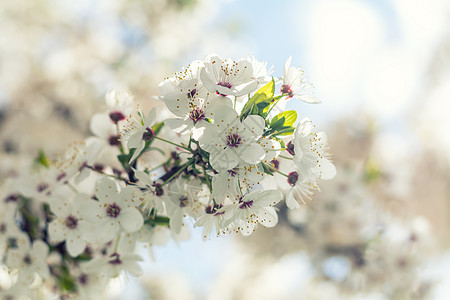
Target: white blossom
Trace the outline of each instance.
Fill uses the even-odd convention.
[[[312,85],[305,80],[304,75],[304,71],[299,68],[292,67],[290,66],[292,57],[289,57],[285,64],[281,90],[282,93],[287,95],[288,98],[296,98],[305,102],[310,103],[320,103],[321,101],[313,96],[311,94]]]
[[[128,148],[136,150],[130,160],[131,163],[139,156],[144,148],[146,142],[150,141],[154,138],[155,134],[152,127],[155,123],[156,119],[156,111],[154,107],[147,115],[145,118],[144,118],[140,110],[138,115],[131,115],[127,118],[126,123],[123,127],[121,133],[121,140],[126,141]]]
[[[265,154],[263,148],[257,142],[259,138],[262,134],[264,129],[265,123],[262,117],[255,115],[250,115],[241,122],[237,113],[231,108],[224,106],[216,113],[214,120],[214,124],[206,127],[204,133],[199,139],[200,147],[210,153],[210,157],[209,162],[215,170],[230,170],[238,165],[241,159],[250,164],[254,164],[258,163],[264,158]]]
[[[97,181],[95,194],[99,201],[89,200],[84,207],[82,214],[86,219],[94,224],[100,240],[107,242],[111,240],[122,230],[129,232],[134,232],[140,229],[143,224],[143,217],[141,213],[136,207],[137,204],[136,199],[140,192],[135,188],[129,187],[124,188],[119,192],[116,182],[111,179],[106,177],[102,177]]]
[[[283,199],[283,196],[281,192],[276,190],[257,190],[235,199],[234,203],[225,206],[217,212],[224,212],[224,217],[226,220],[224,227],[233,222],[237,224],[237,229],[245,236],[249,235],[254,231],[257,223],[259,223],[266,227],[274,227],[278,221],[278,216],[276,211],[273,206]]]

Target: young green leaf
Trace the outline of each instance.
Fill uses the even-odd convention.
[[[285,120],[282,126],[292,126],[295,122],[297,118],[297,112],[294,110],[287,110],[289,111],[284,111],[280,113],[273,118],[271,122],[271,127],[273,128],[273,126],[272,124],[277,123],[277,121],[283,118]]]
[[[275,83],[273,77],[271,81],[259,89],[248,101],[244,106],[241,113],[241,120],[250,114],[258,114],[268,107],[273,99],[275,90]],[[268,103],[266,104],[261,104],[259,103]]]

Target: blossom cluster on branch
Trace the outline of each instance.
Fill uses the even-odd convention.
[[[138,262],[143,259],[134,252],[137,242],[149,245],[165,243],[170,238],[183,239],[189,222],[203,229],[204,238],[229,232],[238,232],[249,236],[258,226],[273,227],[278,223],[276,204],[285,199],[288,208],[294,209],[309,200],[318,189],[318,180],[334,178],[336,170],[330,158],[327,136],[322,132],[316,132],[310,120],[306,118],[298,122],[296,110],[285,110],[285,104],[293,98],[309,103],[317,103],[301,69],[293,67],[288,59],[282,77],[273,77],[265,64],[252,57],[235,61],[211,55],[201,61],[196,61],[160,83],[160,99],[173,115],[165,120],[155,108],[147,112],[136,106],[131,95],[113,91],[106,95],[108,110],[92,117],[90,126],[93,136],[70,146],[65,153],[51,161],[41,152],[32,172],[4,185],[0,213],[0,242],[3,260],[8,269],[9,289],[0,291],[1,296],[36,298],[43,293],[41,286],[46,286],[48,292],[92,300],[111,279],[125,273],[138,276],[141,272]],[[276,177],[282,178],[290,187],[285,190],[271,188]],[[281,159],[289,166],[286,173],[279,169]]]

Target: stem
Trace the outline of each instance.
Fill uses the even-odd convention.
[[[178,170],[171,176],[166,180],[165,179],[164,183],[160,185],[163,186],[170,182],[171,180],[177,176],[183,171],[190,165],[192,164],[193,160],[189,160],[189,161],[185,163],[185,164],[181,166],[179,170]]]
[[[234,98],[234,102],[233,109],[235,110],[236,109],[237,97],[236,95]]]
[[[281,155],[279,155],[279,157],[290,160],[293,160],[293,158],[288,157]]]
[[[266,166],[271,170],[276,172],[286,177],[290,177],[288,175],[282,172],[271,166],[267,164],[263,164]]]
[[[154,138],[165,142],[171,144],[175,146],[186,150],[192,153],[194,152],[189,148],[175,143],[159,137],[155,136]]]

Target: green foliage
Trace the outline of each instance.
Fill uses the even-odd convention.
[[[242,110],[241,115],[241,120],[245,119],[249,115],[259,115],[265,118],[265,113],[274,99],[275,87],[275,83],[273,77],[272,80],[268,83],[259,89],[247,102]]]
[[[289,111],[284,111],[275,116],[272,120],[270,124],[270,125],[273,129],[275,127],[274,124],[277,123],[281,123],[281,126],[292,126],[295,122],[297,118],[297,112],[294,110],[287,110]],[[282,120],[283,120],[283,122],[279,122]]]
[[[294,132],[295,128],[292,126],[295,122],[297,118],[297,113],[293,110],[289,110],[280,113],[273,118],[269,124],[269,128],[265,133],[264,131],[264,136],[269,136],[271,135],[275,137],[277,136],[290,135]]]
[[[36,157],[34,161],[35,165],[40,166],[45,166],[43,167],[48,168],[50,164],[50,161],[43,150],[40,150],[37,157]]]
[[[75,281],[75,280],[71,275],[68,268],[64,265],[61,265],[59,269],[60,273],[58,277],[57,278],[60,286],[63,291],[68,291],[66,292],[72,293],[76,292],[77,288]]]

